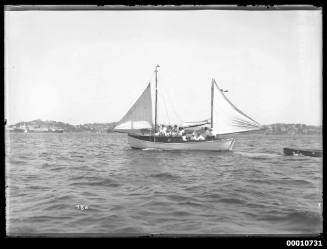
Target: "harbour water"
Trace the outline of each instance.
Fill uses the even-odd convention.
[[[98,134],[88,133],[6,133],[6,222],[7,234],[68,233],[145,234],[314,234],[322,232],[322,158],[283,156],[282,147],[315,148],[322,149],[322,136],[237,135],[233,152],[174,152],[133,150],[128,145],[126,135],[113,133]]]

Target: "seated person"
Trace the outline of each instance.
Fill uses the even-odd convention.
[[[160,131],[159,132],[159,136],[167,136],[167,129],[165,125],[162,125]]]
[[[192,136],[192,134],[185,134],[187,133],[183,134],[187,137],[186,138],[188,141],[191,140]]]
[[[162,127],[160,124],[158,127],[157,125],[156,133],[153,134],[156,136],[160,136],[160,132],[162,128]]]
[[[177,125],[174,125],[173,129],[172,130],[172,136],[178,136],[178,129]]]
[[[205,140],[204,136],[201,136],[203,135],[199,132],[198,131],[196,139],[197,141],[204,140]]]
[[[206,139],[202,136],[200,131],[194,131],[192,134],[191,140],[197,141],[204,140]]]
[[[197,136],[197,135],[196,131],[193,131],[192,136],[191,134],[190,140],[196,140]]]
[[[179,127],[178,136],[182,136],[186,133],[185,132],[183,127]]]
[[[166,132],[166,136],[172,136],[172,126],[170,125],[168,125]]]
[[[214,137],[213,132],[212,134],[212,129],[207,127],[206,126],[203,134],[203,136],[206,140],[207,139]]]
[[[182,136],[182,140],[184,141],[188,141],[188,139],[186,135],[184,133]]]
[[[216,135],[214,134],[212,128],[207,129],[209,130],[208,133],[207,137],[211,139],[215,138]]]

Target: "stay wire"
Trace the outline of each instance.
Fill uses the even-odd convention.
[[[163,101],[165,109],[167,118],[168,120],[169,126],[171,124],[170,119],[168,112],[168,108],[167,107],[166,102],[163,95],[160,93],[158,95],[161,100],[162,103]]]
[[[184,122],[182,118],[180,116],[176,111],[176,109],[174,105],[174,103],[175,102],[171,101],[170,94],[167,92],[169,91],[164,88],[163,89],[162,87],[163,91],[167,97],[169,102],[170,103],[171,103],[172,108],[173,112],[177,118],[180,122],[181,123],[183,123]]]

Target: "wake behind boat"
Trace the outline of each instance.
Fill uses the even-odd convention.
[[[224,94],[222,89],[220,89],[214,79],[212,79],[211,86],[211,112],[210,119],[202,121],[188,122],[191,125],[184,125],[185,128],[207,127],[210,126],[213,134],[207,137],[203,140],[198,140],[186,139],[181,136],[160,136],[158,132],[158,116],[157,114],[158,102],[157,76],[159,64],[155,69],[155,107],[154,122],[152,116],[152,108],[151,85],[150,83],[135,103],[117,124],[114,130],[118,132],[128,133],[128,140],[129,144],[132,148],[141,149],[179,150],[221,151],[231,151],[236,140],[233,138],[223,138],[219,135],[237,133],[261,129],[261,125],[235,107],[227,98]]]

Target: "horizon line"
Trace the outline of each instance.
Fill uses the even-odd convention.
[[[22,123],[22,122],[26,123],[35,121],[48,122],[60,122],[71,125],[75,126],[78,125],[95,124],[106,124],[113,123],[117,123],[120,121],[116,121],[100,122],[88,122],[76,124],[72,124],[68,122],[52,120],[32,119],[34,120],[26,121],[20,121],[11,124],[7,123],[7,119],[5,119],[5,123],[4,121],[5,126],[15,125],[18,123]],[[282,124],[301,124],[309,126],[321,126],[322,128],[322,124],[319,125],[315,124],[311,124],[295,122],[291,123],[279,122],[274,122],[276,123],[262,124],[263,126],[265,125]]]

